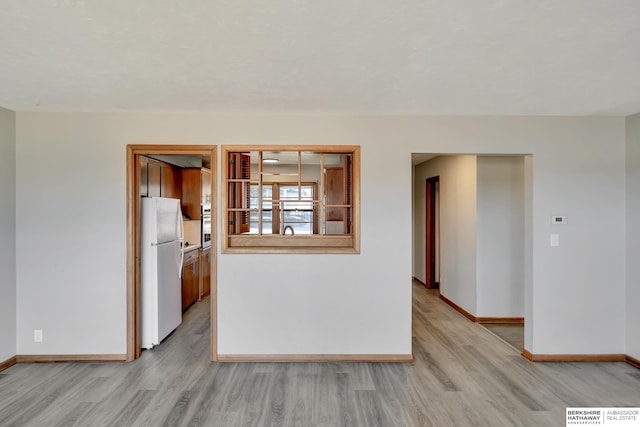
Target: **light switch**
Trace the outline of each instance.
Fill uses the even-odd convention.
[[[553,247],[558,247],[559,245],[559,234],[551,234],[550,237],[550,246]]]

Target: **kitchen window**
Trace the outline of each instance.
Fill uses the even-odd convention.
[[[223,146],[223,253],[359,253],[359,203],[360,149],[356,146]]]
[[[262,234],[274,234],[309,235],[318,234],[317,213],[318,209],[314,202],[317,192],[317,183],[302,183],[299,187],[298,183],[264,183],[262,187]],[[260,225],[259,214],[259,199],[258,195],[259,185],[250,184],[250,197],[249,234],[259,234],[257,229]]]

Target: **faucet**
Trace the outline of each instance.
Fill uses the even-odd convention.
[[[283,231],[283,235],[286,235],[288,229],[289,231],[290,229],[292,237],[295,234],[294,230],[291,225],[286,225],[288,226],[285,226]]]

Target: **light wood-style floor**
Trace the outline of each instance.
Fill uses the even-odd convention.
[[[133,363],[91,364],[50,364],[16,365],[0,373],[0,426],[376,426],[565,426],[565,407],[616,406],[640,406],[640,371],[624,363],[594,364],[533,364],[524,359],[512,348],[481,326],[472,323],[437,298],[437,293],[414,284],[414,364],[328,363],[209,363],[208,358],[208,301],[197,305],[187,313],[183,325],[156,350],[144,352],[141,358]]]
[[[520,324],[484,324],[483,326],[491,332],[501,338],[508,343],[521,352],[524,348],[524,325]]]

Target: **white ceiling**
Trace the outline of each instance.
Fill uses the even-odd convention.
[[[408,0],[386,1],[327,0],[273,0],[262,2],[242,0],[0,0],[0,106],[19,111],[203,111],[231,113],[426,114],[541,115],[632,114],[640,111],[640,0]]]

